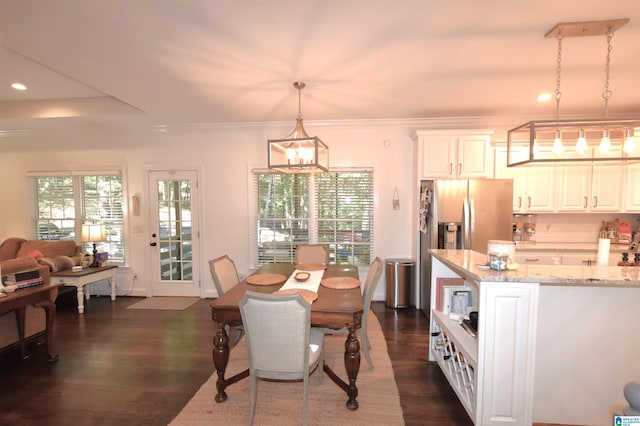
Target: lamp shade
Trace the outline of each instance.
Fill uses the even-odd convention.
[[[82,227],[81,242],[100,242],[106,240],[106,230],[104,224],[83,224]]]

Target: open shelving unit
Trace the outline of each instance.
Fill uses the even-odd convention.
[[[464,330],[457,321],[452,320],[444,313],[432,309],[431,348],[433,355],[465,409],[471,418],[475,418],[476,384],[477,358],[477,341]]]
[[[429,359],[437,363],[474,424],[486,426],[497,426],[530,424],[532,420],[531,399],[533,380],[533,367],[538,283],[499,282],[483,281],[459,268],[452,269],[437,259],[432,259],[432,283],[444,278],[460,278],[464,280],[464,288],[472,292],[473,307],[479,314],[477,335],[473,336],[460,324],[459,320],[451,318],[446,310],[441,311],[435,302],[436,290],[432,285],[430,325],[431,338]]]

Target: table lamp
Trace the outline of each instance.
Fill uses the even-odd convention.
[[[98,267],[99,265],[96,260],[96,256],[97,252],[96,243],[106,241],[106,230],[104,224],[83,224],[82,226],[81,243],[92,243],[93,247],[93,261],[90,267]]]

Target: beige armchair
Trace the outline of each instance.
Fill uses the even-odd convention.
[[[307,401],[309,377],[320,365],[322,375],[323,356],[322,355],[324,334],[319,330],[310,328],[311,305],[302,299],[299,294],[289,295],[281,295],[265,294],[248,291],[239,305],[247,340],[249,362],[250,392],[249,425],[253,424],[257,393],[258,379],[303,380],[303,424],[307,425]]]

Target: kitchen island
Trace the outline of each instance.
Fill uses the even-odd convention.
[[[626,404],[622,391],[625,383],[640,379],[640,338],[637,331],[638,307],[640,303],[640,267],[556,266],[524,265],[513,271],[496,271],[486,268],[486,255],[468,250],[431,250],[432,262],[430,360],[437,361],[475,424],[482,425],[527,425],[535,422],[580,425],[610,425],[614,412],[620,412]],[[471,295],[473,309],[479,312],[477,337],[473,337],[453,318],[436,308],[441,282],[448,278],[457,278]]]

